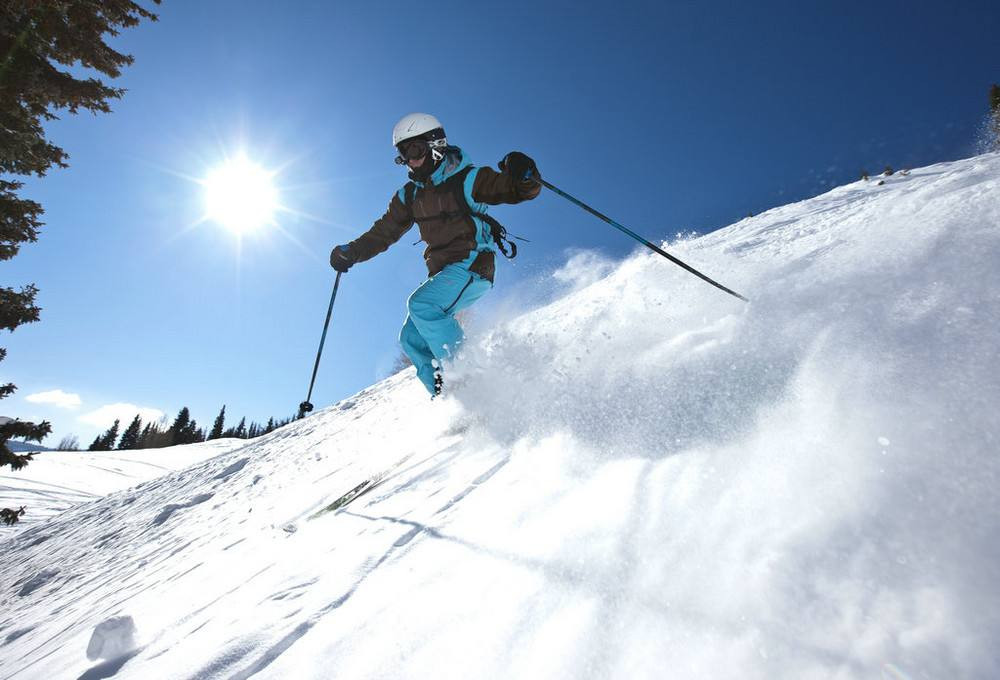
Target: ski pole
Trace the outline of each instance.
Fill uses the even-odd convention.
[[[338,272],[335,281],[321,337],[308,392],[307,399],[300,404],[297,418],[301,419],[309,412],[313,410],[313,405],[310,401],[326,337],[341,276],[341,272]]]
[[[747,298],[708,277],[627,228],[606,216],[574,197],[539,177],[535,177],[542,185],[570,201],[636,240],[662,256],[705,281],[731,295],[745,302],[750,302]]]

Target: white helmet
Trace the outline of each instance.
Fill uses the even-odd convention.
[[[396,146],[401,142],[411,138],[419,136],[436,129],[443,129],[442,124],[433,116],[423,113],[412,113],[405,116],[397,123],[393,129],[393,145]]]

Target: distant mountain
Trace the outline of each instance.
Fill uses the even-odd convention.
[[[54,449],[42,446],[36,443],[19,441],[8,440],[6,443],[11,452],[18,453],[38,451],[53,451]]]

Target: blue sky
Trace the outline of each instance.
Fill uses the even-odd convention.
[[[224,403],[231,419],[291,415],[306,391],[333,279],[327,260],[331,246],[353,239],[371,225],[406,177],[393,162],[390,128],[406,112],[427,111],[442,119],[449,137],[478,164],[492,164],[513,148],[534,156],[544,177],[655,241],[688,231],[708,232],[774,206],[805,198],[857,178],[862,169],[915,166],[976,154],[990,83],[1000,81],[1000,7],[995,3],[655,3],[506,2],[502,3],[274,2],[165,0],[159,22],[128,31],[113,43],[137,58],[118,83],[130,90],[108,116],[67,116],[48,127],[51,138],[71,154],[71,167],[28,182],[24,192],[46,208],[43,235],[3,267],[3,285],[38,284],[42,320],[1,338],[9,356],[0,368],[20,391],[0,404],[0,414],[54,422],[48,445],[73,432],[87,445],[119,403],[174,415],[184,404],[207,426]],[[399,352],[396,339],[407,295],[426,275],[415,230],[384,254],[351,270],[343,281],[312,401],[326,406],[384,377]],[[559,293],[552,273],[579,249],[617,260],[634,251],[635,243],[556,196],[545,193],[534,202],[494,210],[512,232],[530,238],[513,266],[501,264],[495,290],[478,305],[483,315]],[[240,237],[207,220],[200,179],[238,150],[273,171],[284,207],[276,227]],[[56,390],[79,397],[60,406],[27,397]]]

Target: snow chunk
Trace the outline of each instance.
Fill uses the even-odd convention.
[[[884,436],[880,436],[877,440],[879,445],[883,447],[887,447],[890,446],[890,440]]]
[[[94,630],[86,651],[87,658],[92,661],[99,659],[114,659],[125,655],[132,651],[136,648],[135,638],[136,628],[132,616],[118,616],[109,619],[97,625]]]

